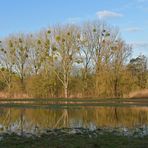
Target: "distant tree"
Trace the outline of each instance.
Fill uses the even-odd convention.
[[[146,56],[142,55],[141,55],[136,58],[131,59],[128,65],[128,67],[131,72],[133,77],[136,78],[136,83],[139,87],[143,89],[144,88],[146,88],[147,80],[147,70],[148,72],[147,67],[147,60]]]

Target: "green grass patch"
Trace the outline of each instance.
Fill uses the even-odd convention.
[[[85,134],[85,135],[78,134],[70,135],[71,134],[67,135],[43,135],[40,137],[30,137],[30,138],[18,136],[14,134],[12,135],[8,135],[4,136],[4,139],[0,141],[0,147],[5,148],[49,148],[146,148],[148,144],[148,137],[138,138],[124,136],[120,136],[114,135],[110,133],[104,133],[106,134],[94,136],[90,134],[90,135]]]

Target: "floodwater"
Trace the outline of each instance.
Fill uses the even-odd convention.
[[[0,108],[0,133],[6,132],[10,132],[23,133],[23,132],[30,133],[40,133],[44,131],[49,129],[62,128],[86,128],[90,129],[105,128],[126,128],[130,129],[143,127],[148,127],[148,107],[104,107],[98,106],[100,107],[94,106],[86,107],[81,106],[81,108],[74,108],[62,109],[50,108],[46,109],[36,108]]]

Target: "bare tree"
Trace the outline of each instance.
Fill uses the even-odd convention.
[[[24,79],[27,73],[27,70],[30,65],[29,66],[28,59],[28,55],[31,43],[30,45],[30,35],[27,35],[21,34],[19,35],[17,36],[19,37],[15,36],[14,35],[14,39],[12,41],[12,46],[14,50],[15,58],[14,62],[15,64],[14,69],[20,77],[22,88],[23,91],[25,87],[24,84]]]
[[[1,69],[0,67],[0,72],[7,86],[9,94],[10,96],[10,91],[12,83],[12,78],[14,70],[14,68],[15,62],[14,64],[15,58],[15,50],[12,43],[11,37],[8,38],[0,42],[0,65]]]
[[[66,99],[68,96],[68,89],[70,76],[73,65],[76,61],[76,54],[78,50],[77,43],[77,39],[78,31],[76,26],[71,25],[68,25],[60,27],[55,27],[54,30],[54,36],[52,48],[52,60],[54,64],[54,69],[53,69],[56,75],[61,82],[64,88],[64,93]],[[58,67],[58,71],[57,69]]]
[[[116,40],[116,45],[112,48],[113,52],[112,61],[113,79],[114,96],[115,97],[121,97],[123,96],[122,89],[121,82],[123,74],[124,69],[125,71],[125,66],[127,63],[127,61],[131,54],[131,48],[130,46],[125,44],[122,40],[118,40],[117,42]]]

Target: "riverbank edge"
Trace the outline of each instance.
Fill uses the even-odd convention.
[[[79,128],[75,129],[70,129],[67,128],[63,129],[58,129],[48,130],[44,133],[37,135],[33,135],[25,133],[23,134],[10,133],[6,133],[0,136],[0,147],[7,148],[42,148],[40,147],[47,148],[79,148],[98,148],[96,147],[111,148],[116,147],[116,148],[120,147],[120,148],[124,147],[129,148],[127,147],[134,148],[146,148],[148,144],[148,135],[144,135],[142,136],[137,133],[137,135],[130,135],[123,133],[118,132],[114,130],[113,131],[109,131],[100,129],[97,129],[92,131],[88,129]]]

